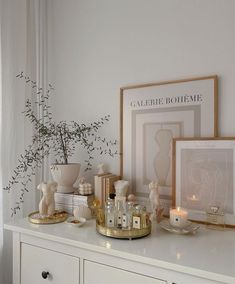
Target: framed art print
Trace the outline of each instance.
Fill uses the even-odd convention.
[[[147,202],[149,194],[148,184],[153,180],[158,180],[161,201],[163,206],[167,209],[172,203],[172,138],[185,137],[217,136],[217,76],[204,77],[174,81],[125,87],[121,88],[121,173],[122,177],[130,182],[131,191],[137,196],[138,202]]]
[[[217,208],[224,212],[226,224],[235,226],[235,141],[235,137],[233,138],[214,138],[192,139],[174,139],[173,146],[173,201],[175,206],[179,206],[188,210],[190,219],[203,222],[206,222],[206,211],[210,208]]]

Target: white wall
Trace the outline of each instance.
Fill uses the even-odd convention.
[[[219,129],[220,135],[235,135],[235,116],[234,106],[235,102],[234,92],[235,88],[235,31],[235,0],[86,0],[49,0],[48,5],[48,21],[49,25],[48,40],[49,80],[56,86],[57,94],[53,102],[57,119],[80,120],[87,122],[107,113],[112,115],[111,123],[105,129],[111,137],[119,137],[119,90],[120,86],[214,74],[219,75]],[[115,172],[119,171],[119,159],[110,160],[111,170]]]

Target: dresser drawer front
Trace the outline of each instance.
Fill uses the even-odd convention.
[[[79,284],[79,258],[78,258],[64,254],[34,246],[22,243],[21,246],[21,284],[43,284],[50,283],[63,284],[67,283],[72,284]]]
[[[92,284],[96,283],[109,284],[127,284],[131,283],[136,284],[166,284],[167,282],[162,280],[146,276],[132,272],[120,269],[89,261],[85,261],[84,264],[84,284]]]

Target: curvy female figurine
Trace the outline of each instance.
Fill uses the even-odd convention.
[[[158,181],[152,181],[149,185],[150,192],[149,197],[151,210],[151,214],[150,217],[151,221],[153,221],[156,213],[157,220],[158,224],[160,222],[161,216],[163,212],[164,208],[161,207],[159,194],[158,187]]]
[[[42,216],[50,216],[54,214],[55,210],[55,205],[54,194],[57,190],[57,185],[59,185],[55,182],[43,183],[45,182],[43,182],[38,185],[37,189],[41,190],[43,194],[43,196],[39,204],[39,211]]]

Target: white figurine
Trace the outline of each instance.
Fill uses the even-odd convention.
[[[102,174],[106,173],[105,169],[105,165],[102,163],[100,163],[97,168],[98,168],[98,175],[101,174]]]
[[[154,219],[155,214],[157,214],[157,209],[160,208],[160,201],[158,187],[158,181],[152,181],[149,185],[150,192],[149,197],[151,210],[151,214],[150,218],[152,222]]]
[[[43,182],[38,185],[37,189],[41,190],[43,194],[43,196],[39,204],[39,209],[40,215],[45,216],[50,216],[54,214],[55,210],[55,202],[54,195],[57,190],[57,182],[53,182],[45,183]]]

